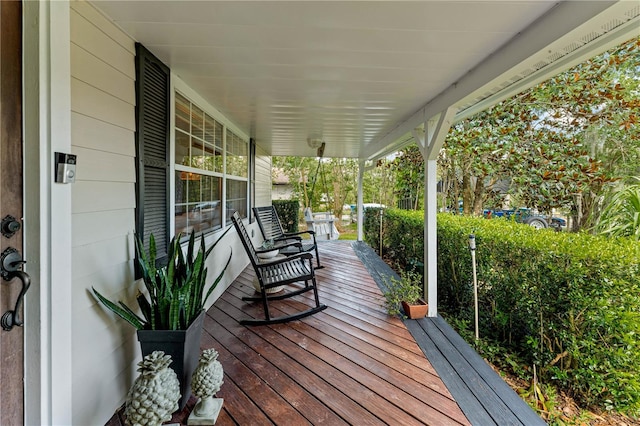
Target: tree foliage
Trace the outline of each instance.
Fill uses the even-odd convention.
[[[636,178],[636,183],[628,186],[616,192],[612,192],[604,210],[603,209],[602,217],[595,230],[604,235],[633,237],[640,242],[640,178]]]
[[[272,171],[274,175],[282,171],[288,178],[293,191],[293,197],[299,199],[302,207],[310,207],[314,211],[330,211],[338,217],[342,214],[342,209],[345,204],[355,204],[357,200],[358,160],[354,159],[295,157],[273,157],[273,166]],[[377,203],[388,204],[393,202],[393,175],[386,160],[381,160],[378,166],[364,174],[363,183],[363,197],[365,203]]]
[[[406,147],[398,153],[398,156],[390,163],[390,167],[394,174],[394,189],[398,200],[404,200],[409,208],[416,209],[422,208],[424,195],[424,184],[425,174],[423,157],[418,146],[414,144]]]
[[[564,209],[572,214],[578,227],[589,227],[598,222],[606,193],[614,187],[610,184],[640,174],[640,130],[638,126],[638,112],[640,108],[640,39],[634,39],[616,48],[590,59],[559,75],[493,107],[454,125],[445,142],[445,150],[440,159],[441,176],[448,182],[449,204],[457,204],[458,198],[463,200],[465,213],[481,214],[486,203],[501,206],[500,191],[493,191],[508,182],[510,195],[523,205],[550,214],[552,209]]]

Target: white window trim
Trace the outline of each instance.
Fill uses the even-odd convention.
[[[247,166],[247,177],[227,176],[226,170],[227,140],[227,128],[247,143],[247,155],[250,155],[249,145],[250,137],[226,117],[222,113],[203,98],[176,75],[171,71],[170,96],[170,152],[169,159],[170,163],[169,202],[171,211],[175,213],[175,171],[191,171],[196,173],[220,177],[223,179],[222,190],[222,200],[227,202],[226,185],[227,177],[236,181],[247,181],[247,198],[246,203],[247,217],[251,217],[249,211],[250,203],[250,157]],[[175,92],[178,91],[223,126],[223,173],[203,170],[186,166],[180,166],[176,169],[175,152]],[[205,234],[205,243],[212,241],[228,228],[225,208],[223,207],[221,228]],[[170,214],[169,226],[171,236],[175,236],[175,214]]]

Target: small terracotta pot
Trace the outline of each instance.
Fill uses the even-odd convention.
[[[403,301],[401,303],[405,313],[410,319],[416,319],[425,317],[428,311],[428,305],[423,299],[419,299],[416,304],[411,305]]]

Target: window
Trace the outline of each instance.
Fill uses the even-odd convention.
[[[175,92],[175,233],[189,234],[194,229],[198,234],[222,228],[223,213],[226,217],[226,224],[230,223],[230,217],[236,209],[242,216],[246,217],[248,201],[247,191],[248,181],[248,143],[228,129],[181,93]],[[226,201],[223,197],[223,186],[226,190]]]
[[[226,185],[227,207],[227,224],[231,223],[230,217],[236,210],[242,218],[247,218],[248,195],[247,191],[248,183],[248,146],[247,142],[243,140],[231,131],[227,129],[226,140],[227,145],[226,154],[226,164],[227,180]]]

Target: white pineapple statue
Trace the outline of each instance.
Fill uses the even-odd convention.
[[[211,348],[203,351],[200,357],[198,365],[193,373],[191,385],[193,394],[200,398],[194,409],[194,414],[199,417],[206,417],[211,416],[218,407],[213,397],[220,389],[223,382],[223,368],[219,361],[217,361],[218,355],[217,351]]]
[[[170,420],[172,413],[178,409],[178,402],[180,398],[180,387],[176,373],[168,366],[172,361],[170,356],[161,351],[155,351],[146,356],[138,364],[137,370],[140,374],[129,391],[126,401],[125,412],[125,425],[130,426],[145,426],[160,425],[165,421]]]

